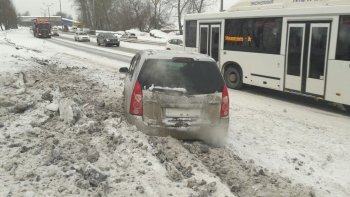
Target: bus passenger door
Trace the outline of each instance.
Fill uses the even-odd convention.
[[[307,94],[321,96],[325,95],[326,70],[327,66],[330,31],[330,23],[310,22],[308,23],[290,23],[288,27],[288,31],[286,55],[285,89]]]
[[[205,54],[209,55],[209,25],[200,25],[200,42],[199,51],[201,54]]]
[[[302,72],[303,59],[305,40],[305,29],[306,25],[304,24],[290,24],[288,28],[288,32],[286,63],[286,68],[285,87],[286,89],[293,90],[301,92],[302,88]]]
[[[219,61],[219,57],[220,39],[220,25],[211,25],[210,38],[210,53],[209,55],[217,62]]]
[[[219,60],[220,39],[221,29],[221,25],[216,23],[214,24],[205,24],[200,25],[200,41],[199,52],[203,54],[205,54],[212,57],[212,58],[218,62]]]
[[[308,52],[307,69],[306,88],[306,93],[324,96],[325,92],[326,71],[328,56],[330,24],[328,23],[316,23],[311,25],[310,30],[309,47]]]

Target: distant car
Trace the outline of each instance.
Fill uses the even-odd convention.
[[[129,39],[137,39],[137,38],[136,34],[132,33],[126,33],[120,38]]]
[[[107,46],[112,46],[114,45],[118,47],[120,46],[120,42],[118,38],[114,34],[110,33],[99,33],[97,37],[97,44],[98,46],[102,45]]]
[[[57,27],[53,27],[51,30],[51,35],[54,36],[59,36],[59,32]]]
[[[173,39],[169,39],[166,43],[166,50],[184,50],[183,44],[183,40],[179,38],[171,38]]]
[[[90,42],[90,39],[87,33],[81,32],[76,32],[74,36],[75,41],[80,41],[78,42],[85,41]]]
[[[147,50],[139,52],[133,57],[129,68],[123,67],[119,71],[126,74],[124,89],[124,103],[128,121],[136,126],[143,131],[150,135],[171,136],[181,139],[199,139],[214,145],[223,145],[227,133],[229,122],[229,98],[228,91],[216,62],[210,57],[197,53],[162,51]]]
[[[76,26],[72,26],[74,27],[69,28],[69,32],[71,32],[75,33],[79,30],[78,29]]]
[[[125,33],[126,32],[120,31],[116,32],[113,34],[120,39]]]

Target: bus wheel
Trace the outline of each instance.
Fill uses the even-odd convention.
[[[233,67],[229,66],[231,67],[227,68],[224,74],[224,77],[227,87],[234,89],[241,89],[243,85],[242,74],[242,72],[237,67]]]
[[[344,105],[345,110],[350,113],[350,106],[348,105]]]

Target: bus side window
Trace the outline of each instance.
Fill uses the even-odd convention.
[[[350,61],[350,20],[350,16],[340,16],[339,32],[338,37],[337,47],[336,54],[336,59],[339,60]]]
[[[190,21],[186,21],[185,38],[185,46],[188,47],[194,48],[196,47],[197,35],[197,22],[196,20],[192,20]]]
[[[280,54],[281,41],[282,23],[282,18],[251,18],[249,19],[226,19],[225,26],[225,36],[224,49],[227,50],[237,51],[252,52],[262,53],[269,54]]]

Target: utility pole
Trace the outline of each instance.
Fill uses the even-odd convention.
[[[61,29],[62,27],[62,31],[63,33],[64,25],[63,27],[62,13],[62,7],[61,0],[59,0],[60,5],[60,9],[61,21],[62,26]]]
[[[221,4],[220,11],[223,12],[224,11],[223,7],[224,7],[223,3],[224,5],[224,0],[221,0]]]
[[[95,0],[93,0],[93,12],[92,16],[94,18],[92,20],[95,31],[96,29],[96,20],[95,7]]]
[[[54,3],[48,4],[45,3],[44,5],[47,7],[49,18],[49,23],[50,21],[50,8],[53,4]]]
[[[62,18],[62,7],[61,0],[59,0],[60,6],[60,12]]]

